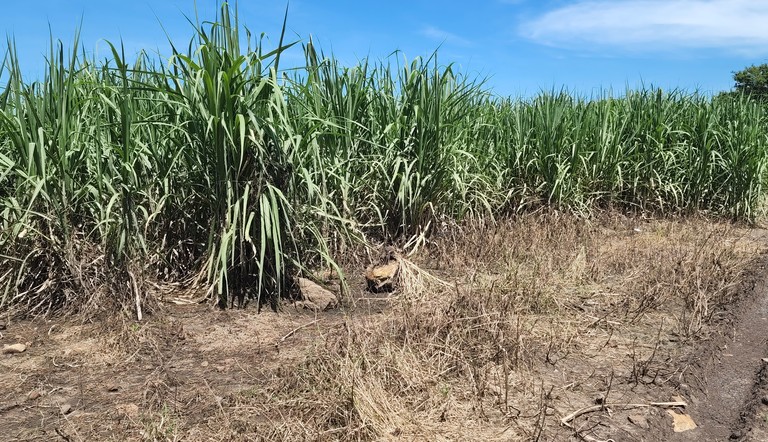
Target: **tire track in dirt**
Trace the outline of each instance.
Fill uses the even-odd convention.
[[[683,433],[666,433],[664,440],[679,441],[690,441],[767,440],[768,432],[758,434],[753,430],[755,422],[759,423],[759,411],[764,381],[768,374],[762,359],[768,357],[768,278],[765,273],[768,266],[768,255],[763,255],[747,277],[744,288],[748,292],[731,314],[734,319],[730,335],[713,342],[699,374],[703,383],[701,396],[692,395],[688,412],[698,425],[697,429]]]

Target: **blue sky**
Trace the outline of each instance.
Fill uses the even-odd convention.
[[[732,88],[732,71],[768,61],[768,0],[477,0],[473,2],[412,0],[387,2],[292,0],[289,7],[287,40],[306,40],[311,36],[327,54],[332,52],[346,64],[365,57],[380,59],[399,49],[408,58],[427,55],[439,46],[440,62],[453,63],[470,76],[488,77],[488,85],[500,95],[530,96],[543,89],[564,88],[586,96],[609,88],[620,93],[628,86],[648,85],[714,92]],[[194,0],[32,0],[4,2],[0,31],[15,37],[25,76],[33,77],[41,73],[51,28],[54,36],[69,44],[82,19],[81,41],[86,49],[107,57],[109,50],[103,40],[123,41],[129,53],[143,48],[167,54],[167,40],[161,24],[175,42],[186,44],[193,31],[183,15],[194,17]],[[285,6],[283,1],[239,0],[240,20],[256,34],[266,32],[270,40],[267,47],[277,44]],[[213,19],[219,0],[197,0],[197,9],[201,19]],[[302,51],[297,48],[285,60],[299,62]]]

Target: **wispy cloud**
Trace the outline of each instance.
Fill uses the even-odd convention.
[[[700,48],[719,49],[744,54],[755,55],[768,53],[768,0],[600,0],[596,1],[582,1],[550,11],[522,25],[519,30],[522,35],[534,41],[553,46],[572,47],[585,45],[635,50],[670,50],[686,48]]]
[[[441,43],[444,42],[460,46],[471,46],[472,42],[455,34],[430,25],[421,29],[420,33],[426,37]]]

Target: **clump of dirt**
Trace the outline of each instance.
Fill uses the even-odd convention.
[[[222,311],[203,305],[169,305],[138,324],[126,315],[100,322],[78,323],[57,319],[11,322],[0,333],[0,344],[26,343],[24,353],[0,355],[0,432],[13,440],[580,440],[651,440],[674,435],[670,411],[689,414],[699,427],[680,435],[713,434],[705,389],[718,379],[699,377],[713,372],[711,360],[735,357],[737,349],[717,350],[712,343],[724,343],[723,331],[733,330],[733,316],[747,312],[748,301],[759,298],[740,285],[767,244],[750,230],[704,220],[646,220],[613,216],[591,221],[550,213],[497,224],[469,223],[439,230],[416,255],[399,261],[398,283],[392,294],[367,294],[362,267],[345,269],[352,291],[341,310],[300,309],[286,303],[279,314],[251,309]],[[684,401],[687,406],[659,404]],[[641,404],[631,409],[616,404]],[[741,403],[736,412],[748,413]]]

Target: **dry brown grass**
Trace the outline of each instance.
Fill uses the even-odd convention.
[[[240,435],[259,434],[266,440],[544,440],[567,437],[569,433],[557,425],[559,418],[601,396],[640,400],[669,399],[652,396],[673,391],[685,380],[686,361],[696,341],[707,337],[734,298],[742,270],[763,246],[744,238],[746,231],[724,224],[700,221],[640,221],[616,217],[587,222],[569,216],[552,214],[527,217],[499,225],[467,225],[442,231],[416,259],[440,279],[427,277],[411,262],[406,285],[391,299],[381,315],[360,305],[336,329],[327,330],[325,342],[310,349],[299,365],[266,371],[254,387],[227,399],[230,427],[251,428]]]
[[[575,431],[559,425],[560,418],[599,399],[608,402],[667,401],[672,394],[687,394],[696,380],[690,368],[698,343],[721,331],[746,268],[765,247],[754,231],[705,220],[641,220],[610,215],[590,221],[551,212],[497,224],[479,223],[443,227],[415,255],[401,261],[398,291],[387,297],[364,294],[360,257],[348,256],[346,273],[362,280],[350,280],[350,296],[358,298],[341,312],[308,313],[286,306],[281,314],[243,311],[206,311],[194,306],[171,308],[141,324],[123,319],[83,326],[79,339],[61,333],[60,342],[78,341],[90,350],[43,363],[37,374],[29,366],[21,392],[40,384],[53,391],[59,383],[82,383],[77,406],[84,409],[99,403],[121,405],[99,418],[69,417],[57,428],[73,440],[262,440],[267,441],[328,440],[570,440]],[[581,436],[628,439],[620,425],[605,426],[606,412],[582,415],[572,423]],[[118,393],[104,393],[105,382],[125,383]],[[66,364],[84,367],[72,378]]]

